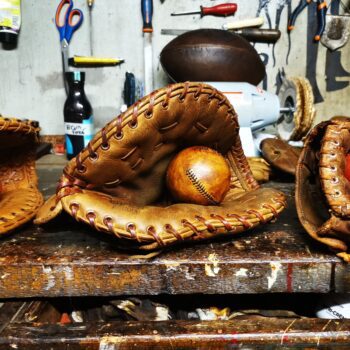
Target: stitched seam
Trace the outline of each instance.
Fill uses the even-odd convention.
[[[206,90],[201,90],[201,94],[208,94],[211,89],[213,93],[214,91],[212,98],[218,100],[223,99],[221,101],[225,100],[227,106],[232,108],[229,103],[226,97],[222,98],[223,96],[222,94],[213,89],[208,86],[205,86]],[[137,118],[148,110],[146,109],[144,112],[143,110],[146,106],[147,108],[150,101],[148,101],[149,97],[150,96],[146,96],[143,100],[139,101],[138,108]],[[181,87],[174,86],[168,98],[169,99],[175,98],[179,96],[183,93],[184,86],[179,86]],[[123,114],[123,118],[122,119],[123,125],[121,125],[121,131],[129,123],[132,118],[133,112],[127,115]],[[112,121],[106,125],[100,132],[104,130],[106,134],[110,133],[116,126],[115,122]],[[167,91],[166,91],[159,95],[157,95],[158,91],[155,95],[155,99],[160,99],[153,105],[155,106],[164,102],[164,98],[166,98]],[[229,111],[229,112],[237,123],[237,114],[233,111]],[[82,157],[80,162],[84,163],[88,155]],[[197,91],[186,91],[186,94],[195,94]],[[107,141],[115,134],[113,131],[112,135],[107,136]],[[97,147],[93,147],[95,152],[99,147],[98,145]],[[192,85],[188,90],[194,87],[198,85]],[[96,140],[94,144],[96,144]]]
[[[326,126],[321,142],[320,148],[321,158],[319,162],[319,176],[321,180],[321,185],[327,201],[333,213],[338,216],[343,217],[347,217],[349,212],[348,205],[347,196],[340,197],[340,193],[345,193],[342,181],[339,181],[340,174],[336,173],[331,176],[329,174],[325,175],[324,169],[331,168],[332,165],[338,166],[340,162],[339,159],[339,155],[344,152],[344,138],[340,136],[342,130],[348,130],[348,127],[342,127],[338,124],[333,122]],[[331,154],[335,154],[335,161],[326,165],[322,165],[327,162],[323,159]],[[334,143],[335,140],[338,144],[326,151],[326,145]]]
[[[206,189],[204,185],[200,181],[195,174],[192,169],[187,169],[186,172],[186,174],[193,185],[199,193],[209,201],[214,204],[217,205],[218,203],[210,194]]]
[[[134,236],[128,231],[120,227],[113,227],[113,233],[118,234],[120,238],[123,238],[132,240],[136,240],[141,243],[142,242],[147,242],[151,243],[156,242],[154,237],[147,232],[139,232]],[[171,233],[167,232],[168,235],[163,236],[162,240],[165,246],[170,245],[177,241],[177,238]],[[188,239],[196,232],[191,228],[180,232],[184,240]],[[234,231],[236,231],[236,227],[241,225],[237,225],[238,221],[241,224],[241,223],[237,218],[231,217],[225,218],[230,225],[233,225]],[[275,217],[271,212],[270,208],[263,208],[267,211],[261,214],[266,217],[266,223]],[[82,221],[89,225],[91,224],[84,213],[76,216],[76,221]],[[246,218],[247,222],[249,222],[251,226],[250,228],[254,227],[258,222],[259,224],[259,219],[254,216],[254,218]],[[102,223],[96,222],[96,228],[104,229],[111,233],[111,232],[104,222]],[[276,212],[279,213],[284,209],[284,205],[281,203],[276,203],[280,205],[275,208]],[[205,234],[205,231],[207,231],[207,227],[202,221],[201,223],[206,227],[204,230],[193,225],[197,229],[199,233]],[[224,227],[224,225],[215,225],[215,229],[219,229]],[[203,239],[207,238],[204,235]],[[241,230],[236,233],[242,232]]]
[[[0,113],[0,130],[3,130],[11,132],[18,132],[24,134],[32,134],[38,137],[40,129],[40,127],[37,127],[32,125],[33,121],[29,120],[23,120],[12,118],[7,118],[3,117]]]

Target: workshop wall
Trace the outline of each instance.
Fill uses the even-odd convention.
[[[159,54],[162,49],[174,36],[159,34],[162,28],[192,29],[203,28],[221,28],[222,24],[235,20],[255,17],[260,4],[267,3],[267,10],[262,9],[261,14],[265,19],[264,28],[268,28],[267,13],[271,19],[272,28],[276,28],[276,11],[282,9],[279,26],[282,32],[282,36],[275,46],[276,63],[273,67],[272,49],[274,45],[260,44],[255,45],[257,51],[268,55],[267,72],[267,91],[276,92],[276,78],[278,71],[284,69],[287,76],[305,76],[307,72],[312,75],[315,67],[313,86],[317,85],[319,93],[316,98],[317,122],[338,115],[350,115],[349,83],[350,79],[350,44],[331,54],[322,44],[312,44],[307,51],[307,44],[313,36],[312,23],[317,13],[307,9],[298,17],[296,29],[291,33],[291,49],[287,66],[286,59],[288,49],[287,20],[287,6],[290,0],[234,0],[238,5],[238,10],[235,16],[224,18],[208,16],[201,18],[197,15],[176,17],[171,17],[170,12],[198,9],[200,5],[212,6],[226,1],[194,0],[154,0],[153,37],[153,45],[155,88],[162,87],[169,82],[159,62]],[[5,116],[13,116],[38,120],[42,128],[42,134],[64,134],[63,105],[65,100],[60,49],[58,32],[54,23],[54,16],[59,0],[22,0],[22,26],[17,50],[5,50],[0,47],[0,112]],[[94,110],[96,129],[100,128],[108,121],[117,115],[123,102],[122,95],[126,71],[133,72],[137,78],[143,78],[143,54],[142,21],[139,0],[96,0],[92,15],[93,35],[93,48],[95,56],[116,57],[125,58],[125,63],[116,67],[84,69],[87,73],[85,90]],[[74,35],[70,47],[70,55],[89,55],[89,18],[86,0],[75,0],[75,7],[82,9],[85,15],[85,21]],[[292,0],[291,9],[295,8],[300,0]]]

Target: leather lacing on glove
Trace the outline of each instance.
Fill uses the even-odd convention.
[[[37,216],[36,223],[41,224],[50,220],[64,209],[78,221],[88,224],[97,230],[113,234],[120,240],[127,241],[134,247],[145,250],[161,249],[179,242],[206,239],[229,233],[238,233],[275,219],[285,206],[285,199],[283,194],[273,189],[260,189],[253,177],[242,149],[238,133],[239,129],[236,113],[225,96],[207,84],[195,83],[174,84],[153,92],[136,103],[123,113],[106,125],[77,157],[71,160],[65,168],[55,195],[42,207]],[[182,149],[196,145],[201,145],[213,148],[226,157],[232,173],[231,188],[224,200],[219,206],[205,206],[183,203],[169,203],[165,186],[165,175],[167,167],[173,156]]]
[[[38,181],[35,169],[35,151],[39,136],[39,127],[37,122],[28,120],[23,120],[12,118],[5,118],[0,115],[0,218],[0,234],[5,234],[11,232],[32,219],[43,202],[43,198],[37,187]]]
[[[302,224],[311,237],[327,245],[346,261],[350,263],[350,255],[348,251],[348,245],[350,241],[350,182],[345,176],[346,156],[350,151],[350,118],[342,117],[337,117],[319,124],[310,132],[307,138],[297,166],[296,179],[296,204],[299,218]]]

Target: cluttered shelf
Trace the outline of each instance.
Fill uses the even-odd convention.
[[[91,296],[171,294],[191,294],[195,293],[218,294],[232,293],[309,292],[326,293],[331,291],[340,292],[350,292],[349,267],[328,250],[309,238],[298,221],[294,201],[294,183],[269,182],[268,187],[275,187],[288,195],[288,207],[275,222],[233,237],[228,237],[203,244],[180,246],[164,252],[151,259],[142,258],[120,249],[115,239],[105,234],[94,231],[85,225],[74,222],[71,218],[65,217],[43,227],[27,226],[15,234],[2,239],[0,250],[0,298],[27,297]],[[61,169],[61,164],[49,167],[38,164],[41,191],[47,196],[53,192]]]
[[[338,321],[334,320],[308,319],[280,319],[276,318],[262,319],[256,318],[241,320],[200,322],[186,321],[144,322],[118,322],[63,325],[59,324],[36,324],[26,323],[9,325],[0,335],[0,349],[7,349],[14,346],[28,350],[40,347],[55,349],[69,348],[73,350],[78,349],[119,349],[121,345],[123,349],[165,349],[169,348],[196,349],[235,349],[239,346],[254,346],[254,349],[279,349],[283,348],[294,349],[309,348],[316,349],[348,349],[349,343],[349,320]],[[27,342],[30,335],[31,342]]]

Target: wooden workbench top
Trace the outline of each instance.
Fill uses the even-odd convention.
[[[297,292],[350,292],[350,268],[324,247],[310,239],[298,222],[293,199],[294,184],[290,183],[270,183],[269,186],[277,187],[288,195],[288,207],[275,223],[265,225],[241,235],[212,242],[174,248],[150,260],[132,257],[116,245],[116,239],[105,234],[94,231],[85,225],[76,223],[71,218],[65,217],[46,227],[35,227],[30,225],[18,232],[2,239],[0,247],[0,298],[46,296],[50,297],[57,296],[157,294],[164,293],[179,294],[204,293],[211,294],[234,293]],[[59,165],[47,167],[39,164],[40,186],[46,197],[53,192],[61,169]]]

